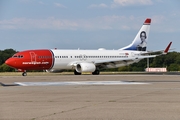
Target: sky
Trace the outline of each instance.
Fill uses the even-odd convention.
[[[19,51],[30,49],[52,49],[56,48],[61,49],[96,49],[100,48],[113,49],[119,49],[131,43],[144,22],[146,18],[152,18],[151,25],[148,41],[148,50],[164,50],[171,40],[173,51],[180,52],[180,24],[179,26],[180,18],[180,0],[0,0],[0,50],[12,48],[13,49]]]

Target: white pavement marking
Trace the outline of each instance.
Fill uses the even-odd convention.
[[[148,83],[137,82],[133,82],[117,81],[78,81],[76,82],[15,82],[15,84],[22,86],[59,86],[74,85],[137,85],[146,84],[150,84]]]

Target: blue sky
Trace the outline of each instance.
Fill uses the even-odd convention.
[[[172,47],[176,51],[180,51],[180,27],[179,23],[180,19],[180,0],[0,0],[0,42],[1,40],[0,48],[1,50],[11,48],[19,51],[29,49],[41,49],[46,48],[51,49],[55,48],[64,49],[96,49],[100,48],[113,49],[118,49],[131,43],[146,18],[150,18],[152,19],[148,43],[148,50],[163,50],[171,40],[173,42]]]

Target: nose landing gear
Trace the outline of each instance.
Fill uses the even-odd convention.
[[[23,72],[22,75],[23,76],[27,76],[27,74],[26,70],[21,69],[17,69],[18,72]]]
[[[23,72],[22,75],[23,76],[27,76],[27,72]]]
[[[26,70],[18,69],[19,72],[23,72],[22,75],[23,76],[27,76],[27,74]]]

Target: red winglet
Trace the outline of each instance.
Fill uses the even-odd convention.
[[[169,50],[170,46],[171,46],[172,42],[171,41],[164,51],[165,55]]]
[[[149,18],[147,18],[144,23],[144,24],[148,24],[148,26],[151,22],[151,19]]]

